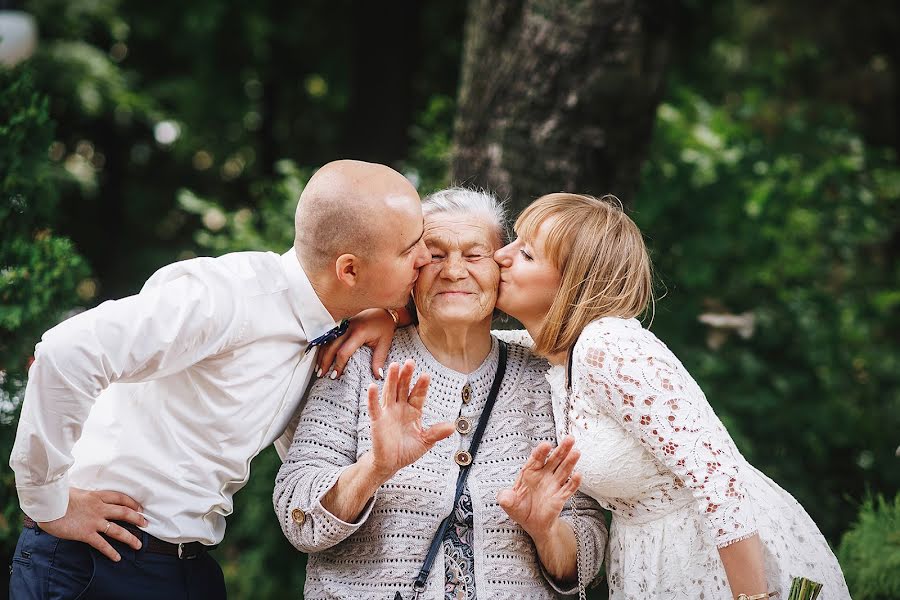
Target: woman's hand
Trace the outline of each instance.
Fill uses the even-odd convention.
[[[317,358],[317,373],[319,377],[328,376],[334,379],[341,375],[354,352],[364,345],[373,349],[372,372],[377,379],[384,379],[383,367],[388,355],[395,329],[394,320],[385,309],[376,308],[362,311],[349,320],[348,330],[344,335],[325,345],[319,350]]]
[[[532,453],[511,489],[502,490],[498,495],[498,502],[507,514],[516,522],[539,544],[545,536],[554,535],[559,526],[559,517],[566,502],[577,490],[581,482],[582,475],[573,471],[581,453],[574,447],[574,437],[566,436],[556,449],[551,451],[552,445],[546,442],[541,443]]]
[[[378,398],[378,387],[373,382],[368,389],[368,409],[371,420],[372,449],[360,456],[358,461],[343,471],[335,484],[323,497],[321,501],[323,508],[345,522],[355,522],[374,493],[400,469],[416,461],[438,442],[452,434],[455,429],[453,424],[444,422],[424,429],[422,425],[422,410],[426,397],[429,381],[428,374],[421,375],[410,390],[410,385],[415,366],[412,360],[407,360],[402,368],[394,362],[389,366],[382,392],[382,399]]]
[[[400,469],[415,462],[439,441],[451,435],[455,429],[452,423],[444,422],[435,424],[428,428],[422,426],[422,410],[426,397],[429,381],[428,374],[421,375],[410,390],[410,385],[415,366],[412,360],[407,360],[402,368],[394,362],[389,367],[379,402],[377,384],[371,384],[368,390],[368,408],[371,419],[372,451],[371,465],[374,473],[382,482],[388,480]]]

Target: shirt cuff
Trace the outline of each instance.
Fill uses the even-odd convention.
[[[20,506],[23,512],[35,521],[39,523],[52,521],[64,517],[67,511],[69,496],[69,485],[67,475],[56,480],[40,486],[17,486],[17,490]]]

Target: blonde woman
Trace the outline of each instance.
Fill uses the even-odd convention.
[[[573,434],[582,453],[578,468],[584,478],[580,489],[612,512],[607,573],[611,600],[764,598],[776,595],[786,600],[793,576],[805,576],[824,584],[820,600],[843,600],[850,597],[840,567],[816,525],[795,499],[745,460],[694,380],[671,351],[636,319],[651,303],[651,266],[640,231],[615,199],[560,193],[540,197],[522,213],[515,224],[517,239],[494,254],[501,270],[497,307],[522,322],[534,341],[533,349],[553,365],[549,372],[558,435]],[[374,326],[368,325],[353,333],[357,343],[378,344]]]
[[[494,254],[502,269],[497,307],[520,320],[534,339],[534,350],[553,364],[549,374],[559,435],[571,432],[583,454],[578,467],[584,478],[581,489],[613,513],[607,574],[611,599],[666,599],[787,598],[792,576],[804,576],[825,584],[820,600],[843,600],[850,597],[838,562],[811,518],[791,495],[746,462],[695,381],[671,351],[635,318],[645,312],[651,300],[651,266],[641,233],[615,198],[559,193],[539,198],[520,215],[515,227],[518,238]]]

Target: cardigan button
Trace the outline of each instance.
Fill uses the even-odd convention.
[[[464,404],[468,404],[471,400],[471,387],[469,383],[466,383],[462,390],[462,399]]]
[[[468,451],[464,450],[460,450],[455,453],[454,459],[457,464],[462,467],[466,467],[472,463],[472,456]]]
[[[456,429],[460,434],[465,435],[472,431],[472,425],[471,420],[464,416],[459,416],[455,423]]]
[[[291,511],[291,515],[292,519],[297,525],[302,526],[306,520],[306,514],[302,509],[296,508]]]

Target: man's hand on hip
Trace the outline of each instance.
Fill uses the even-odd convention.
[[[112,521],[123,521],[142,527],[147,525],[147,521],[139,512],[143,510],[134,499],[122,493],[111,491],[89,491],[70,487],[67,511],[63,517],[52,521],[39,523],[41,529],[59,538],[84,542],[93,547],[113,561],[119,561],[121,557],[103,536],[104,535],[122,542],[137,550],[141,548],[141,542],[127,530]]]

